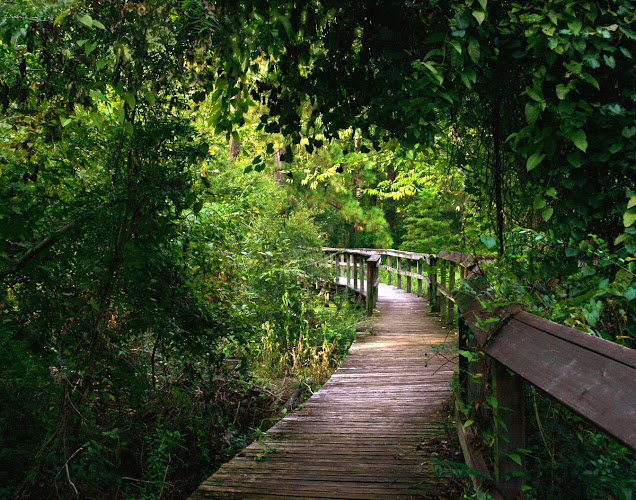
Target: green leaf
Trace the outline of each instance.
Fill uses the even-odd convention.
[[[472,14],[475,18],[477,21],[479,25],[481,25],[485,19],[485,12],[482,10],[474,10],[473,9]]]
[[[93,25],[93,21],[90,15],[86,14],[81,16],[77,16],[77,20],[82,24],[83,24],[88,27],[92,27]]]
[[[85,50],[86,55],[88,56],[94,51],[97,46],[97,42],[90,42],[92,43],[87,43],[84,48]]]
[[[493,237],[488,237],[482,234],[480,237],[480,239],[485,246],[489,249],[491,249],[495,247],[497,243],[496,239]]]
[[[569,86],[567,86],[562,84],[558,84],[556,88],[556,93],[558,98],[561,100],[565,99],[570,89]]]
[[[519,465],[522,465],[522,463],[520,455],[515,453],[508,454],[508,456],[512,461],[513,461]]]
[[[203,207],[203,201],[201,200],[197,200],[199,201],[195,202],[192,208],[193,212],[195,215],[199,213]]]
[[[472,38],[469,40],[468,51],[469,56],[474,63],[477,64],[480,58],[480,47],[479,43],[476,39]]]
[[[462,53],[462,49],[461,45],[458,40],[452,39],[450,40],[449,41],[450,45],[460,54]]]
[[[612,56],[604,55],[604,60],[607,65],[608,66],[613,69],[614,68],[615,68],[616,63],[614,57]]]
[[[629,227],[635,223],[636,219],[636,210],[629,210],[623,214],[623,223],[625,227]]]
[[[545,208],[547,204],[547,201],[540,195],[536,195],[533,202],[533,209],[538,210]]]
[[[94,99],[102,101],[106,101],[106,98],[102,92],[98,90],[91,90],[89,93],[90,96]]]
[[[154,95],[151,91],[147,90],[145,91],[144,92],[144,97],[145,97],[147,102],[152,106],[155,104],[156,100],[155,96]]]
[[[463,425],[464,428],[466,428],[470,426],[474,423],[474,420],[472,419],[468,419]]]
[[[108,61],[104,59],[99,59],[101,60],[97,60],[95,66],[97,71],[99,71],[105,67],[108,63]]]
[[[536,122],[540,114],[540,105],[535,102],[528,102],[525,107],[525,116],[527,121],[529,125],[534,125]]]
[[[482,9],[486,10],[487,4],[488,4],[488,0],[479,0],[479,4],[481,5]]]
[[[586,152],[588,145],[586,134],[582,129],[578,129],[571,133],[569,137],[577,148],[584,152]]]
[[[575,152],[567,155],[568,162],[573,166],[577,168],[581,167],[582,163],[580,154],[579,152]]]
[[[591,75],[587,73],[583,73],[582,75],[581,73],[581,78],[586,82],[593,86],[594,87],[598,90],[600,90],[600,86],[597,80]]]
[[[557,193],[555,188],[553,187],[551,187],[546,190],[546,195],[552,197],[552,198],[556,198],[557,197]]]
[[[554,212],[554,209],[551,207],[546,207],[542,212],[541,216],[543,220],[547,222],[552,216]]]
[[[539,102],[543,102],[544,98],[540,88],[536,89],[532,87],[527,86],[525,90],[526,93],[529,97],[535,101]]]
[[[92,20],[92,26],[99,28],[103,30],[106,30],[106,27],[100,22],[96,20]]]
[[[527,171],[531,171],[532,170],[541,163],[541,161],[545,158],[545,154],[533,153],[527,160],[526,167]]]
[[[627,208],[629,209],[635,206],[636,206],[636,195],[633,195],[628,202]]]
[[[136,104],[136,100],[134,96],[128,93],[123,94],[123,98],[127,104],[128,104],[131,109],[134,109]]]
[[[614,241],[614,245],[618,245],[631,237],[631,235],[627,233],[623,233],[617,237]]]
[[[632,127],[629,127],[625,126],[622,130],[621,135],[626,138],[628,139],[635,135],[636,133],[636,126]]]
[[[579,19],[575,19],[567,23],[568,27],[572,33],[576,35],[580,33],[582,26],[582,21]]]
[[[522,485],[521,488],[522,491],[531,491],[534,489],[531,486],[527,485]]]

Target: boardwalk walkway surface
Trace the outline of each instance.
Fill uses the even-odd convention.
[[[446,354],[440,355],[434,347],[451,340],[439,321],[427,314],[424,300],[391,286],[381,284],[376,308],[379,313],[371,334],[359,335],[341,366],[326,384],[305,403],[304,407],[287,416],[270,429],[264,438],[250,445],[203,483],[192,495],[192,499],[228,498],[235,499],[311,498],[318,499],[450,499],[447,480],[435,475],[430,458],[440,440],[447,440],[449,384],[456,362]]]

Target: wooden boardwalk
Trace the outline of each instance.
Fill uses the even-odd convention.
[[[318,499],[449,499],[446,480],[435,475],[430,458],[440,440],[447,440],[449,383],[457,362],[447,354],[441,355],[431,348],[451,340],[439,320],[427,314],[424,300],[391,286],[381,284],[376,308],[379,313],[371,334],[358,335],[345,360],[330,380],[300,408],[273,426],[261,440],[250,445],[203,483],[192,495],[192,499],[228,498],[235,499],[311,498]]]

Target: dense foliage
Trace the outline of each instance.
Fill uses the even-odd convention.
[[[311,2],[171,0],[64,2],[28,0],[0,4],[0,356],[0,495],[114,496],[143,498],[184,495],[203,472],[184,469],[222,460],[240,443],[245,432],[271,416],[278,397],[262,378],[322,379],[346,345],[347,316],[319,307],[307,288],[317,257],[309,250],[324,244],[358,247],[389,247],[428,252],[455,249],[478,253],[496,251],[501,258],[490,273],[493,288],[506,300],[517,299],[538,313],[599,336],[633,346],[636,335],[636,191],[634,171],[634,6],[627,0],[526,3],[474,0],[443,2],[315,0]]]

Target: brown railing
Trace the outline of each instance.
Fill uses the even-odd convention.
[[[525,312],[518,305],[498,309],[487,305],[488,295],[481,292],[469,292],[457,286],[462,279],[473,284],[472,289],[480,289],[478,277],[483,259],[456,252],[441,252],[436,255],[422,254],[382,249],[325,249],[336,256],[339,280],[354,289],[360,266],[355,259],[367,259],[367,290],[371,289],[371,298],[367,298],[367,311],[371,313],[377,297],[378,269],[386,270],[388,284],[392,284],[395,275],[397,287],[402,287],[404,278],[407,291],[423,296],[425,281],[427,286],[426,296],[433,312],[439,312],[442,320],[453,324],[457,318],[460,351],[475,353],[472,363],[464,356],[459,356],[460,392],[457,404],[457,428],[467,464],[490,478],[483,459],[473,446],[475,441],[472,428],[462,421],[463,415],[459,410],[464,401],[486,401],[488,384],[495,395],[496,406],[490,405],[495,417],[496,432],[494,481],[474,480],[475,484],[490,492],[494,498],[516,499],[525,497],[522,487],[525,483],[525,461],[523,451],[526,438],[524,380],[575,412],[631,449],[636,451],[636,351]],[[412,289],[412,280],[416,280],[416,291]]]

